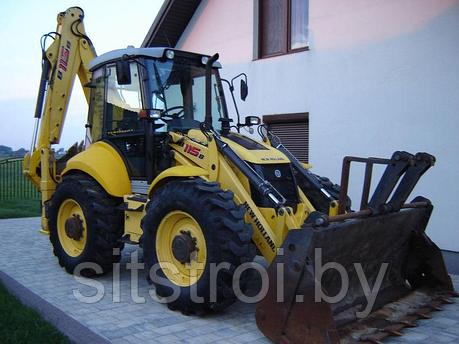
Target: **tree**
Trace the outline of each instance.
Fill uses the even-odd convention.
[[[9,156],[11,155],[13,151],[11,147],[6,146],[2,145],[0,145],[0,155]]]

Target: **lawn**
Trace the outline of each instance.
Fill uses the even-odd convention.
[[[51,325],[42,319],[38,313],[31,309],[23,305],[0,284],[0,343],[4,344],[29,343],[70,343],[69,339],[63,335]]]
[[[30,181],[25,178],[22,171],[22,159],[10,159],[6,160],[0,161],[0,219],[10,218],[25,217],[40,216],[40,205],[38,201],[40,197],[39,193],[35,190]]]
[[[12,218],[40,216],[40,201],[36,199],[12,199],[10,200],[0,200],[0,219]]]

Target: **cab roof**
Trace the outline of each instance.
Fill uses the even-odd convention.
[[[164,52],[167,50],[179,51],[177,49],[173,49],[165,47],[139,48],[130,47],[123,49],[119,49],[108,52],[96,57],[91,61],[88,68],[92,71],[96,69],[101,66],[113,61],[119,60],[121,58],[125,55],[139,57],[143,57],[160,58],[164,56]],[[212,67],[221,68],[221,64],[217,61],[213,65]],[[196,54],[199,55],[209,57],[208,55],[202,54]]]

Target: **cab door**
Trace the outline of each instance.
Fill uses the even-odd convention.
[[[117,79],[116,67],[115,64],[106,66],[105,105],[104,112],[103,139],[116,147],[126,163],[131,179],[136,180],[144,180],[146,177],[146,173],[145,157],[146,153],[145,144],[145,121],[142,121],[139,115],[142,109],[142,97],[138,66],[136,62],[130,62],[131,83],[120,85]]]

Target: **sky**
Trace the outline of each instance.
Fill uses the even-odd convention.
[[[80,6],[85,12],[84,24],[87,35],[91,38],[98,55],[111,50],[122,48],[132,45],[136,47],[140,46],[164,0],[135,0],[125,1],[113,0],[109,1],[93,0],[43,0],[39,1],[23,0],[1,0],[0,5],[1,20],[0,37],[3,49],[0,58],[0,71],[3,81],[0,85],[0,145],[6,145],[15,149],[24,148],[29,149],[33,132],[35,104],[41,72],[41,61],[40,38],[44,33],[55,31],[57,14],[73,6]],[[56,147],[67,147],[76,142],[84,139],[85,125],[87,114],[87,105],[78,78],[76,78],[61,141]]]

